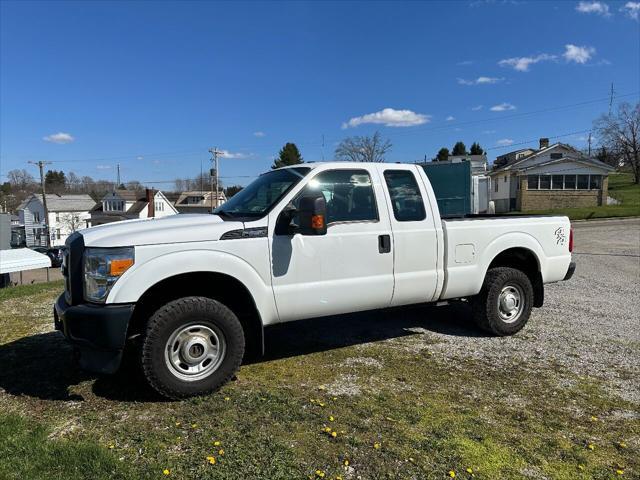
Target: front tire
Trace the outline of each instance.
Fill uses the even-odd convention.
[[[522,329],[529,319],[534,301],[533,287],[527,275],[521,271],[510,267],[491,268],[487,273],[483,286],[479,294],[471,299],[474,319],[480,328],[492,334],[502,336],[513,335]]]
[[[243,357],[245,346],[244,332],[238,319],[232,311],[218,301],[204,297],[184,297],[168,303],[155,312],[147,324],[143,342],[141,356],[144,375],[151,387],[165,397],[177,399],[210,393],[216,390],[231,379],[239,368]]]

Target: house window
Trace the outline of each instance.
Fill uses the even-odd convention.
[[[588,190],[589,188],[589,175],[578,175],[577,182],[577,189],[580,190]]]
[[[527,180],[527,186],[528,190],[537,190],[538,188],[539,176],[537,175],[528,175]]]
[[[38,212],[34,212],[33,214],[33,218],[35,223],[39,223],[40,221],[40,213]]]
[[[504,176],[504,183],[508,182],[507,181],[507,176]]]
[[[576,175],[565,175],[564,178],[564,189],[567,190],[574,190],[576,187]]]
[[[58,227],[58,229],[56,229],[56,237],[58,240],[61,239],[61,231]]]
[[[540,175],[539,189],[542,190],[547,190],[551,188],[551,176],[549,175]]]
[[[551,188],[555,190],[562,190],[563,188],[563,180],[564,176],[562,175],[552,175],[552,184]]]
[[[601,189],[602,187],[602,176],[598,175],[591,175],[590,178],[590,189]]]
[[[60,221],[60,217],[59,213],[56,212],[55,217],[55,221],[58,222]]]
[[[561,153],[551,153],[550,155],[550,159],[553,160],[561,159],[563,156],[563,154]]]
[[[496,180],[494,186],[494,191],[497,192],[499,191],[499,183],[497,179]]]

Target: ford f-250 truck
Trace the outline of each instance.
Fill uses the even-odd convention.
[[[99,226],[75,233],[69,239],[62,267],[67,287],[54,306],[55,324],[78,351],[81,368],[109,374],[119,368],[125,344],[135,344],[146,380],[163,396],[178,398],[214,391],[237,372],[246,350],[263,349],[263,328],[274,323],[412,304],[459,299],[469,301],[478,326],[496,335],[512,335],[524,327],[533,308],[543,306],[544,284],[570,278],[576,266],[571,262],[572,232],[568,218],[560,216],[536,217],[518,216],[441,219],[430,182],[419,165],[330,162],[282,168],[265,173],[209,215],[178,215],[157,219],[134,220]]]

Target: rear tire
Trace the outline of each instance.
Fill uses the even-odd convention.
[[[502,336],[513,335],[522,329],[529,319],[534,301],[533,287],[527,275],[521,271],[510,267],[499,267],[488,270],[481,292],[471,299],[471,303],[474,319],[480,328],[492,334]]]
[[[154,313],[147,325],[142,345],[141,357],[144,376],[152,388],[165,397],[176,399],[211,393],[219,388],[233,377],[239,368],[243,357],[245,346],[244,332],[238,319],[232,311],[218,301],[204,297],[184,297],[168,303]]]

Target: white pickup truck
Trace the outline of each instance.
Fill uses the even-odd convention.
[[[493,216],[441,220],[430,182],[420,165],[329,162],[282,168],[264,174],[216,210],[214,215],[178,215],[157,219],[125,221],[91,228],[70,236],[62,268],[67,287],[54,306],[55,325],[78,350],[81,368],[110,374],[119,368],[125,344],[137,346],[145,376],[152,387],[165,397],[178,398],[211,392],[226,382],[237,372],[246,351],[263,351],[263,328],[275,323],[411,304],[468,299],[478,326],[496,335],[512,335],[525,326],[533,307],[542,307],[545,283],[567,280],[573,274],[571,226],[567,217]]]

